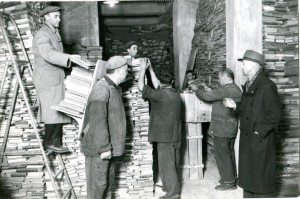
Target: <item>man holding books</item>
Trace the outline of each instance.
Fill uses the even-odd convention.
[[[138,88],[142,93],[143,99],[149,100],[151,107],[148,140],[157,144],[158,162],[159,172],[166,195],[159,198],[162,199],[180,199],[180,187],[177,170],[178,170],[181,140],[181,102],[180,93],[171,86],[172,77],[169,73],[161,76],[160,80],[158,80],[151,66],[149,68],[151,78],[154,89],[144,84],[144,79],[147,67],[148,67],[147,58],[143,58],[140,65],[141,69],[138,81]]]
[[[139,59],[135,59],[136,56],[138,51],[138,46],[137,42],[133,41],[131,41],[126,44],[126,49],[128,53],[128,55],[124,56],[128,61],[128,63],[132,66],[138,66],[140,64],[140,60]]]
[[[106,76],[96,83],[91,92],[88,100],[83,125],[83,130],[81,133],[81,151],[85,156],[86,179],[87,183],[87,199],[94,199],[111,198],[111,188],[115,181],[115,159],[114,157],[123,155],[125,146],[126,130],[126,121],[121,89],[118,85],[124,81],[127,75],[127,68],[128,70],[127,60],[121,56],[114,56],[107,61],[106,66]]]
[[[78,55],[71,55],[63,53],[63,47],[61,37],[58,30],[60,21],[60,7],[53,6],[49,6],[40,12],[40,16],[45,18],[45,23],[35,35],[33,39],[33,49],[36,65],[33,72],[33,78],[36,89],[39,102],[38,121],[45,123],[45,129],[44,146],[45,150],[51,150],[57,153],[63,153],[68,152],[68,149],[62,147],[62,127],[63,123],[68,123],[71,121],[69,117],[51,108],[51,106],[59,104],[64,97],[64,79],[65,75],[64,68],[70,68],[70,59],[72,56],[77,57],[81,57]]]

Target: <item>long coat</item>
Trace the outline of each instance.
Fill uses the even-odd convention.
[[[51,105],[55,105],[59,104],[64,97],[64,79],[65,75],[64,68],[68,67],[69,55],[63,53],[63,48],[61,38],[57,30],[50,25],[46,22],[35,35],[33,39],[33,49],[35,60],[35,66],[33,72],[33,79],[37,92],[38,99],[39,103],[38,120],[40,122],[44,122],[45,124],[64,123],[70,122],[70,118],[64,114],[52,109],[51,110]]]
[[[275,191],[275,153],[276,155],[275,146],[275,131],[276,127],[279,122],[281,114],[281,105],[280,103],[276,85],[272,81],[267,78],[260,72],[248,90],[248,91],[245,90],[245,86],[243,86],[243,91],[241,103],[237,107],[237,111],[240,115],[240,127],[241,133],[240,137],[239,158],[239,181],[238,185],[245,190],[256,193],[267,193]],[[254,133],[256,131],[258,135]]]
[[[240,102],[242,93],[239,87],[234,83],[230,83],[232,84],[227,84],[218,88],[214,90],[205,92],[199,89],[195,92],[196,95],[199,99],[209,103],[213,103],[212,108],[212,117],[211,115],[212,120],[210,125],[210,129],[213,133],[214,136],[230,138],[235,138],[238,130],[238,123],[236,115],[231,112],[229,108],[226,108],[223,104],[223,98],[232,98],[236,102]]]

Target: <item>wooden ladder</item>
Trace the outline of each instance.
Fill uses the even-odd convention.
[[[6,127],[4,136],[3,143],[0,155],[0,172],[2,169],[3,157],[6,156],[35,155],[42,155],[54,189],[55,194],[58,199],[62,198],[63,199],[67,197],[67,196],[71,196],[75,199],[77,198],[69,176],[66,169],[65,165],[60,154],[57,154],[59,161],[60,168],[57,173],[52,173],[48,156],[55,152],[51,151],[45,152],[42,143],[39,133],[43,130],[38,130],[29,102],[28,98],[23,85],[22,78],[26,66],[30,72],[31,78],[33,74],[32,67],[29,60],[28,55],[25,49],[23,41],[16,23],[14,19],[8,14],[4,12],[0,12],[0,22],[3,36],[6,42],[8,50],[11,60],[14,71],[17,78],[17,81],[15,85],[14,90],[12,102],[8,118],[8,122]],[[27,108],[28,112],[41,152],[15,152],[5,152],[6,147],[9,135],[9,131],[16,103],[19,88],[20,88]],[[61,198],[56,184],[56,179],[62,172],[66,179],[69,188],[65,194]],[[24,60],[16,59],[13,54],[12,41],[21,45],[22,53],[25,58]],[[4,72],[1,83],[0,92],[0,97],[4,87],[4,84],[8,70],[8,66],[12,66],[6,62]],[[9,35],[7,29],[6,22],[10,21],[14,28],[16,35]]]

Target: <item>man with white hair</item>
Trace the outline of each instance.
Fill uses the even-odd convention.
[[[118,85],[124,81],[126,77],[128,67],[127,60],[121,56],[114,56],[109,59],[106,64],[106,74],[100,81],[96,83],[91,92],[87,103],[83,126],[83,131],[81,134],[81,151],[85,156],[85,163],[87,187],[87,199],[94,199],[111,198],[111,188],[115,181],[115,164],[114,157],[123,155],[125,146],[126,130],[126,121],[121,89]]]
[[[240,136],[239,157],[239,164],[238,185],[244,189],[244,198],[267,198],[274,197],[276,192],[275,191],[276,179],[275,175],[276,159],[276,140],[275,131],[276,127],[279,122],[281,114],[281,106],[275,83],[265,77],[260,67],[265,64],[265,60],[264,55],[252,50],[247,50],[244,55],[245,56],[237,61],[243,61],[242,69],[243,73],[247,78],[246,84],[242,86],[243,90],[242,98],[240,103],[236,103],[231,98],[227,98],[223,101],[225,106],[233,109],[235,113],[240,116],[240,128],[241,132]]]

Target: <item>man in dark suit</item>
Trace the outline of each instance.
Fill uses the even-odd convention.
[[[222,183],[214,188],[217,190],[223,191],[228,190],[233,190],[237,188],[236,183],[237,174],[235,157],[234,144],[238,129],[238,122],[236,117],[229,108],[224,107],[223,102],[223,98],[231,98],[235,100],[235,102],[240,102],[242,93],[240,89],[234,82],[234,75],[232,71],[228,68],[221,68],[219,72],[219,79],[220,87],[214,90],[206,90],[206,91],[199,89],[196,85],[192,84],[190,86],[191,90],[195,91],[196,96],[201,100],[209,103],[213,103],[212,108],[212,120],[210,126],[210,130],[214,136],[214,147],[215,157],[219,173],[221,178],[220,183]]]
[[[244,189],[244,198],[258,198],[275,197],[275,153],[275,131],[276,127],[279,122],[281,114],[281,106],[276,86],[273,82],[263,75],[260,67],[265,64],[264,55],[261,54],[252,50],[247,50],[244,55],[245,56],[237,61],[243,61],[242,69],[243,73],[248,79],[243,87],[243,91],[241,103],[236,103],[231,99],[228,98],[224,100],[224,104],[226,107],[233,108],[235,113],[240,116],[240,127],[241,133],[240,137],[239,158],[239,180],[238,185]]]

